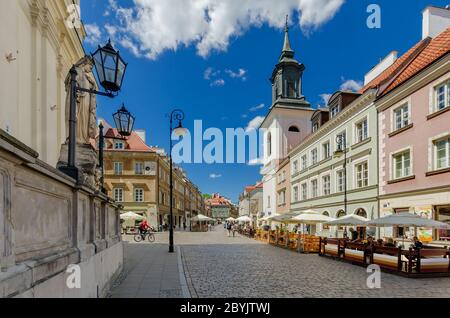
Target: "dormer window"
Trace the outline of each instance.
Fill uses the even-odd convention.
[[[330,112],[331,118],[333,118],[337,116],[339,112],[339,105],[334,105],[336,106],[331,106],[330,108]]]
[[[301,131],[297,128],[299,127],[294,126],[290,126],[292,127],[289,127],[288,131],[291,132],[299,133]]]
[[[117,150],[123,150],[125,147],[124,142],[120,141],[116,141],[114,144],[114,149]]]
[[[319,124],[320,123],[316,122],[314,123],[313,124],[313,133],[316,132],[319,128]]]

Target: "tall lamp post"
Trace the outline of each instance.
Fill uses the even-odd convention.
[[[101,186],[101,191],[106,194],[106,190],[104,188],[104,147],[105,139],[116,140],[125,140],[132,134],[134,126],[135,118],[125,107],[124,103],[122,106],[113,116],[117,131],[120,137],[110,137],[104,135],[104,128],[103,123],[100,123],[99,128],[99,167],[101,171],[101,180],[100,178]]]
[[[174,238],[173,215],[173,162],[172,153],[173,145],[172,136],[174,135],[178,137],[181,137],[185,135],[187,131],[184,127],[183,129],[182,121],[184,120],[185,116],[184,111],[177,109],[172,111],[170,115],[170,145],[169,149],[170,167],[170,214],[169,227],[170,225],[169,234],[169,253],[174,253]],[[179,121],[177,126],[174,130],[173,123],[175,121]]]
[[[99,46],[96,52],[91,54],[96,70],[100,85],[104,88],[105,92],[87,89],[79,87],[77,81],[77,74],[76,67],[74,64],[70,71],[70,99],[69,122],[68,158],[68,165],[60,168],[63,172],[77,180],[79,173],[76,163],[76,129],[77,117],[76,119],[77,109],[76,104],[78,92],[85,92],[92,94],[104,96],[112,98],[116,97],[122,86],[123,80],[127,65],[118,52],[113,47],[110,41],[103,47]]]
[[[347,154],[346,135],[342,134],[337,136],[336,140],[338,147],[338,148],[335,152],[335,157],[338,158],[344,156],[344,162],[343,166],[344,170],[344,213],[347,214],[347,206],[348,202],[347,195]],[[347,235],[347,229],[345,229],[344,236],[345,238]]]

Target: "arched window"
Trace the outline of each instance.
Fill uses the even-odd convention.
[[[345,211],[341,210],[336,213],[336,218],[338,219],[343,217],[347,215],[346,214]],[[339,226],[338,229],[339,230],[341,231],[345,229],[344,228],[343,226]]]
[[[270,157],[272,153],[272,137],[270,132],[269,131],[267,138],[267,146],[268,156]]]
[[[367,213],[364,209],[360,208],[354,213],[357,215],[362,217],[367,218]]]
[[[323,230],[328,230],[331,228],[327,225],[323,224]],[[328,217],[330,216],[329,212],[325,211],[324,213],[323,211],[323,215]]]
[[[290,132],[294,132],[299,133],[300,131],[298,127],[294,126],[290,126],[288,131]]]

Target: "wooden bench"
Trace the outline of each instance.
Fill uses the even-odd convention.
[[[447,249],[437,249],[435,248],[431,249],[425,248],[417,249],[416,270],[419,273],[439,273],[450,272],[450,262],[449,253]]]
[[[383,268],[396,271],[401,271],[405,268],[402,266],[408,262],[402,258],[402,249],[394,247],[386,247],[373,245],[372,248],[370,257],[371,261],[371,264],[375,264]]]
[[[320,237],[319,246],[319,255],[324,256],[330,256],[336,258],[341,258],[341,257],[343,250],[343,242],[341,239],[321,238]]]
[[[343,258],[348,261],[362,264],[366,264],[367,262],[367,255],[371,253],[367,253],[371,250],[365,244],[361,243],[344,242]]]

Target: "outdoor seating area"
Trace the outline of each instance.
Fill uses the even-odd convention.
[[[336,239],[320,238],[320,256],[327,256],[337,260],[346,261],[356,265],[367,266],[371,264],[379,265],[382,270],[410,277],[450,276],[450,251],[447,247],[443,248],[439,248],[425,245],[421,248],[415,248],[411,247],[407,248],[397,247],[382,246],[377,243],[370,244],[366,243],[354,243],[344,239]]]
[[[380,228],[385,227],[411,227],[416,229],[421,228],[441,229],[448,228],[447,224],[425,218],[409,213],[387,215],[378,219],[371,220],[355,215],[351,215],[336,219],[325,217],[311,210],[294,214],[278,215],[267,218],[266,221],[281,223],[281,227],[277,225],[275,230],[265,230],[268,228],[261,228],[256,231],[255,239],[271,245],[295,251],[299,253],[316,253],[320,255],[362,266],[367,266],[371,264],[379,265],[382,270],[410,277],[417,277],[450,276],[450,250],[447,246],[439,245],[434,245],[430,242],[425,241],[421,242],[416,236],[413,241],[396,241],[389,237],[377,240],[372,237],[365,235],[366,231],[357,232],[350,229],[353,233],[364,233],[362,237],[358,234],[358,238],[351,240],[347,235],[347,229],[344,233],[344,238],[328,238],[320,237],[308,232],[305,227],[299,228],[299,226],[320,224],[343,227],[351,226],[359,228],[374,227]],[[296,224],[294,231],[289,231],[289,224]]]
[[[287,231],[278,231],[274,230],[270,231],[265,231],[261,229],[258,229],[254,238],[262,242],[275,246],[291,250],[302,253],[319,253],[320,241],[320,237],[312,235],[296,233]]]

